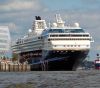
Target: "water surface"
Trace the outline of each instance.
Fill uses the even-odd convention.
[[[29,88],[27,87],[32,88],[100,88],[100,71],[94,70],[90,70],[92,71],[41,71],[25,72],[0,72],[0,88],[17,88],[16,85],[22,86],[24,88]],[[22,87],[17,87],[20,88]]]

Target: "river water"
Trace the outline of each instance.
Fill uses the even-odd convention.
[[[25,72],[0,72],[0,88],[100,88],[100,71],[96,70],[86,70],[88,71],[83,70],[81,71],[41,71]]]

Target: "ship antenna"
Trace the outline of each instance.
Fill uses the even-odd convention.
[[[49,22],[48,26],[49,24],[49,28],[51,28],[51,23]]]
[[[61,17],[60,14],[56,14],[56,20],[58,24],[59,22],[62,23],[63,22]]]
[[[62,19],[60,15],[61,14],[56,14],[57,27],[64,27],[64,23],[65,23]]]

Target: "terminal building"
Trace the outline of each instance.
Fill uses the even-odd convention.
[[[5,57],[5,54],[9,51],[10,47],[10,41],[11,43],[10,39],[11,41],[10,36],[10,34],[8,26],[0,26],[0,57],[1,59],[4,55]]]

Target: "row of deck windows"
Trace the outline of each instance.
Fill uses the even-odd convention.
[[[87,38],[81,39],[77,39],[79,38],[75,39],[76,38],[70,39],[68,39],[64,38],[66,39],[62,39],[58,38],[60,39],[56,38],[58,39],[48,39],[48,41],[53,40],[91,40],[89,38],[85,39]]]
[[[48,32],[51,33],[84,33],[84,30],[82,29],[49,29]]]
[[[63,47],[79,47],[84,45],[63,45]],[[60,46],[58,45],[54,45],[54,47]],[[89,47],[89,45],[85,45],[83,46]]]
[[[50,37],[89,37],[89,35],[74,35],[71,34],[67,35],[50,35]]]

